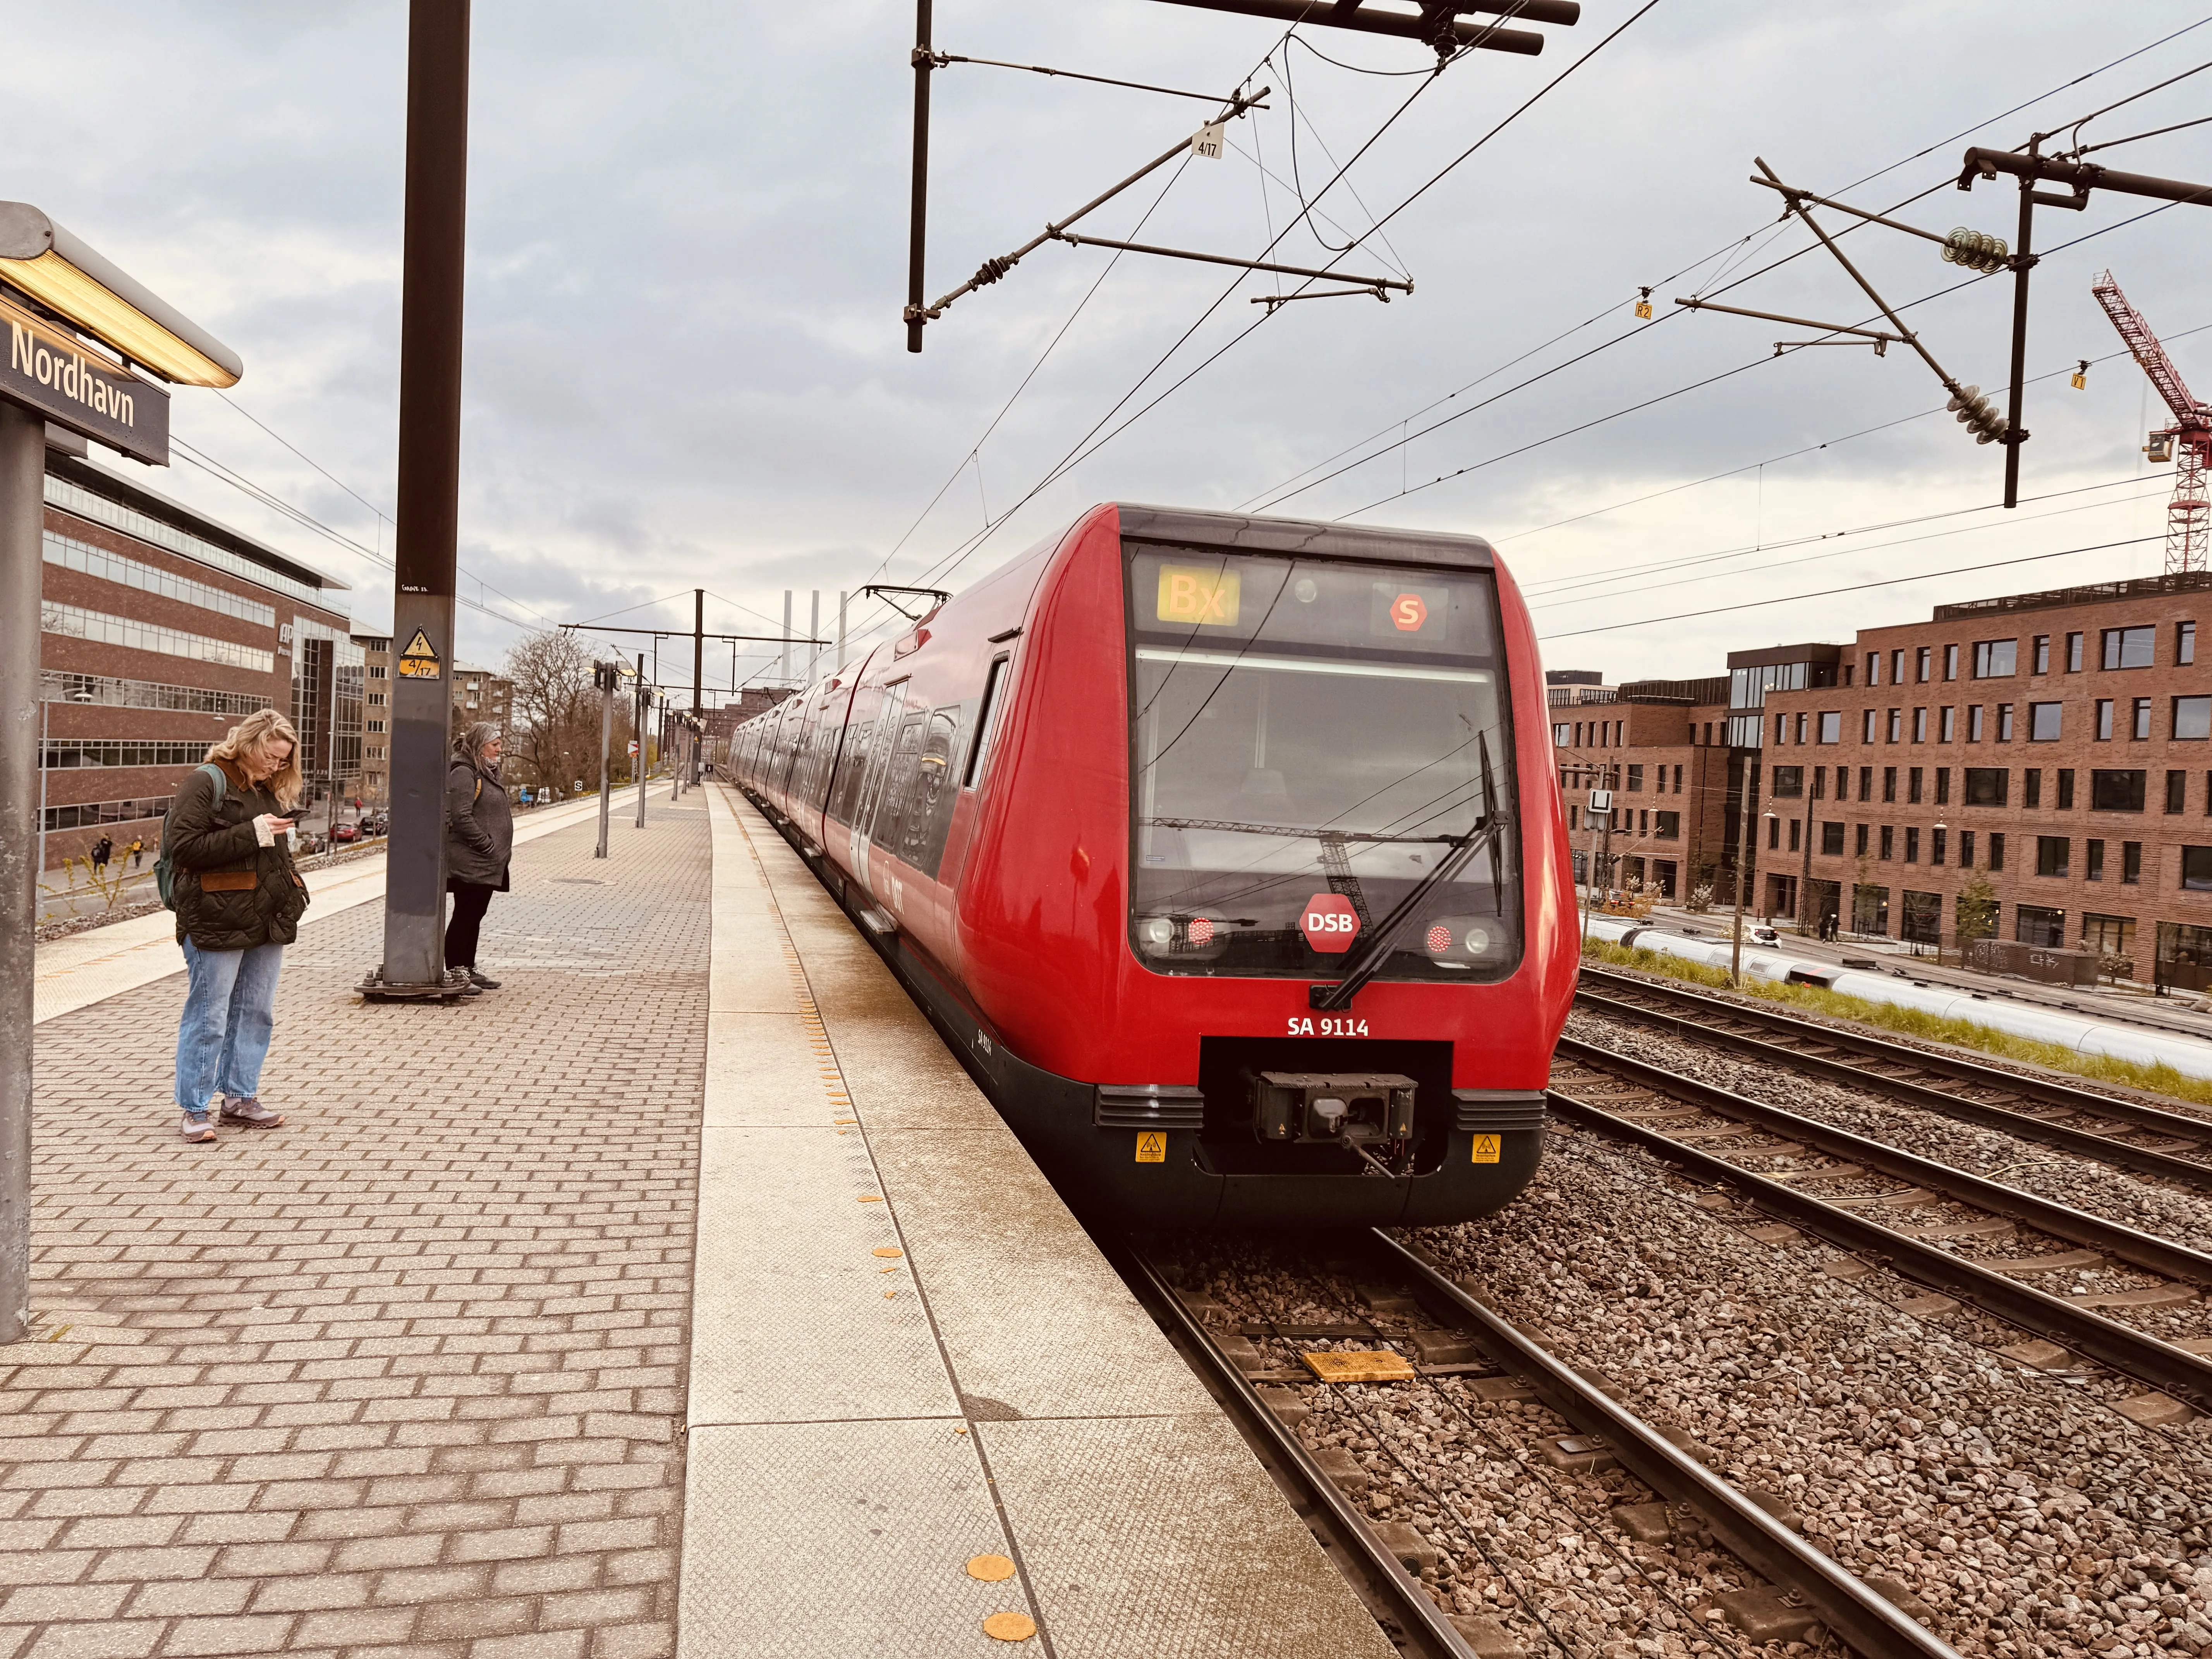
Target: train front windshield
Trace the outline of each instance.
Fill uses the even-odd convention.
[[[1128,549],[1133,821],[1131,945],[1156,972],[1331,980],[1380,948],[1382,979],[1472,981],[1503,977],[1522,952],[1512,737],[1506,711],[1493,581],[1486,572],[1370,565],[1136,545]]]

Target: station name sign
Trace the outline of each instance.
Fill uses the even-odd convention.
[[[20,307],[0,299],[0,319],[8,334],[4,358],[0,358],[0,396],[36,411],[51,422],[155,465],[168,465],[169,393],[88,350],[82,343]]]

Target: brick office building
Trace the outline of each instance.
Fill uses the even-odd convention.
[[[319,792],[358,777],[361,734],[361,654],[346,634],[346,584],[82,457],[50,448],[46,459],[40,677],[42,854],[46,867],[85,854],[103,833],[119,848],[143,838],[151,853],[177,784],[238,719],[266,705],[287,711],[301,733],[302,767]]]
[[[1799,817],[1814,829],[1799,863],[1815,909],[1838,915],[1846,929],[1934,944],[1955,940],[1960,888],[1977,872],[1994,888],[1996,936],[2036,945],[2081,945],[2134,959],[2138,978],[2150,979],[2154,954],[2170,982],[2203,984],[2212,960],[2212,675],[2197,663],[2197,613],[2212,610],[2212,576],[2197,573],[2023,594],[1937,607],[1929,621],[1863,630],[1843,654],[1840,685],[1769,693],[1765,707],[1767,754],[1805,779]]]
[[[1577,881],[1587,882],[1594,850],[1613,860],[1610,885],[1639,883],[1664,897],[1683,896],[1699,880],[1724,881],[1733,868],[1733,839],[1728,826],[1733,783],[1725,734],[1726,680],[1717,678],[1690,681],[1646,681],[1610,689],[1589,683],[1594,676],[1547,688],[1559,783],[1567,809]],[[1615,794],[1609,842],[1588,811],[1589,791],[1610,787]]]

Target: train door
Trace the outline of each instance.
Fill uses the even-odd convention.
[[[850,848],[848,865],[865,890],[872,890],[869,884],[869,843],[874,817],[890,767],[896,733],[902,713],[907,681],[902,679],[883,687],[882,699],[868,741],[860,786],[850,822]]]

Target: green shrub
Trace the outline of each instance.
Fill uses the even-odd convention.
[[[1790,984],[1746,975],[1739,989],[1743,994],[1829,1018],[1856,1021],[1923,1040],[1970,1048],[2018,1062],[2039,1066],[2095,1080],[2161,1094],[2212,1107],[2212,1080],[2188,1077],[2166,1064],[2148,1065],[2075,1051],[2061,1045],[2023,1037],[1977,1022],[1839,994],[1814,985]],[[1583,956],[1590,961],[1720,988],[1729,988],[1729,975],[1723,968],[1640,948],[1628,948],[1593,939],[1583,943]]]

